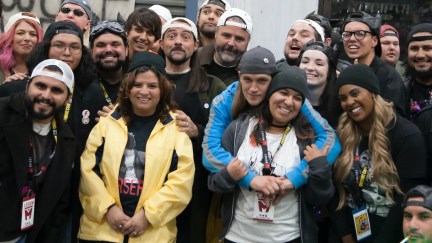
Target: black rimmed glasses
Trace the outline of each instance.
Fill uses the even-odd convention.
[[[75,16],[80,17],[84,15],[86,13],[78,9],[71,10],[73,9],[71,9],[66,7],[62,7],[60,10],[60,12],[65,13],[63,14],[67,14],[71,12],[72,11]]]
[[[61,42],[57,42],[50,45],[53,50],[58,53],[61,54],[65,52],[66,50],[66,48],[68,48],[71,54],[76,55],[82,52],[82,46],[79,44],[75,43],[70,45],[66,45],[65,43]]]
[[[360,40],[364,39],[367,34],[372,34],[372,32],[364,30],[359,30],[355,31],[343,31],[341,35],[343,40],[348,41],[354,33],[354,35],[355,39]]]

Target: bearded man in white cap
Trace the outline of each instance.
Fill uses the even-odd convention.
[[[63,114],[72,94],[74,82],[74,76],[70,67],[60,60],[48,59],[38,64],[34,69],[24,92],[0,99],[0,168],[0,206],[2,210],[2,220],[0,220],[0,242],[59,242],[59,233],[61,224],[69,210],[70,192],[70,181],[74,156],[74,140],[72,132],[64,121]]]

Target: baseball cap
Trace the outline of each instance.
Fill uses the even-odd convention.
[[[243,10],[236,8],[232,8],[230,9],[225,11],[221,16],[218,21],[217,26],[235,26],[243,29],[249,33],[251,36],[253,27],[252,22],[252,20],[249,14]],[[229,20],[233,17],[239,17],[243,22],[244,23],[240,23],[233,21]]]
[[[431,40],[432,38],[431,36],[424,36],[414,37],[413,38],[414,34],[422,32],[432,33],[432,23],[422,23],[418,24],[413,27],[412,28],[407,37],[407,45],[412,41],[420,41]]]
[[[157,5],[152,5],[149,9],[155,12],[166,21],[168,21],[172,19],[172,15],[170,11],[170,10],[163,6],[159,5],[155,4]]]
[[[301,20],[296,20],[295,23],[299,23],[299,22],[308,24],[309,25],[318,33],[321,39],[320,41],[324,42],[325,41],[324,28],[316,22],[314,20],[308,19],[299,19]]]
[[[399,40],[399,34],[397,30],[392,26],[387,24],[385,24],[380,27],[380,38],[387,36],[396,36]]]
[[[162,38],[164,34],[169,28],[179,27],[183,28],[193,33],[195,39],[198,39],[198,35],[196,25],[190,20],[186,18],[182,17],[177,17],[167,21],[162,27],[161,34]]]
[[[105,21],[98,22],[95,26],[92,27],[91,32],[89,38],[90,43],[93,44],[94,40],[100,35],[106,31],[119,36],[122,38],[125,43],[127,43],[127,38],[126,33],[124,29],[121,24],[117,23],[119,22],[105,20]]]
[[[432,210],[432,187],[431,187],[424,185],[419,185],[409,190],[405,195],[403,203],[403,208],[407,207],[408,206],[421,206],[430,210]],[[423,202],[415,201],[408,201],[408,199],[414,197],[423,197],[424,201]]]
[[[247,73],[248,74],[273,74],[276,70],[275,58],[273,53],[269,50],[261,46],[257,46],[244,53],[239,63],[238,68],[239,72],[243,74]]]
[[[36,76],[44,76],[53,78],[58,80],[64,83],[68,88],[70,92],[72,92],[74,83],[74,76],[73,72],[69,66],[64,62],[60,60],[56,59],[46,59],[38,64],[34,69],[31,75],[31,79],[32,79]],[[57,72],[50,71],[48,70],[44,70],[47,66],[51,66],[52,65],[57,67],[62,71],[62,75]]]
[[[329,19],[321,15],[317,14],[315,14],[315,11],[313,11],[305,17],[305,19],[309,19],[318,22],[320,26],[324,29],[325,37],[327,38],[331,38],[332,31],[332,27],[330,22]]]
[[[82,45],[83,41],[83,33],[81,29],[75,24],[69,21],[58,21],[50,24],[47,29],[44,36],[44,41],[51,41],[55,35],[63,33],[70,34],[78,36],[81,42]]]
[[[5,26],[5,32],[8,32],[11,27],[19,20],[26,19],[34,21],[40,25],[40,21],[36,14],[29,12],[20,12],[18,13],[13,15],[9,18],[7,23]]]
[[[227,1],[223,0],[206,0],[206,2],[205,0],[201,6],[200,5],[200,10],[205,6],[211,4],[219,6],[223,8],[224,8],[225,11],[230,9],[231,7],[229,3]]]
[[[68,3],[78,5],[83,8],[87,15],[89,20],[92,20],[92,15],[93,13],[91,9],[89,4],[84,0],[66,0],[61,4],[61,8],[62,6]]]

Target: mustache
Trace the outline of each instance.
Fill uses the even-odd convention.
[[[39,97],[34,98],[34,103],[44,103],[52,107],[55,107],[55,103],[52,100],[43,98],[42,96],[37,96]]]
[[[185,50],[180,46],[177,46],[173,47],[170,51],[170,53],[176,51],[180,51],[185,52]]]
[[[239,54],[239,50],[233,46],[226,46],[222,48],[222,51],[226,51],[236,53],[234,54]]]
[[[104,58],[108,56],[110,56],[118,58],[119,56],[119,54],[115,52],[105,52],[107,53],[103,53],[99,55],[99,58]]]
[[[418,58],[417,57],[413,59],[413,62],[417,62],[421,61],[430,62],[432,61],[432,59],[428,57],[424,57]]]

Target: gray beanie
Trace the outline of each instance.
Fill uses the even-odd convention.
[[[303,99],[303,104],[308,93],[307,84],[307,79],[305,71],[296,66],[286,66],[278,71],[271,80],[266,96],[267,99],[275,92],[281,89],[289,88],[294,90],[298,92],[302,95]]]
[[[263,47],[257,46],[244,53],[239,63],[238,68],[239,72],[243,74],[271,74],[275,73],[276,69],[275,58],[271,51]]]

